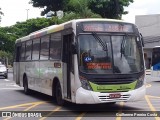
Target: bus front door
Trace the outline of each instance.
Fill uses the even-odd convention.
[[[21,46],[17,44],[16,46],[15,57],[15,61],[14,59],[15,63],[14,61],[13,74],[13,78],[16,83],[16,84],[20,85],[20,56]]]
[[[71,69],[72,63],[72,59],[71,48],[72,34],[68,34],[70,35],[64,35],[63,38],[63,59],[62,57],[63,65],[63,89],[64,97],[68,99],[71,99],[71,71],[72,67]]]

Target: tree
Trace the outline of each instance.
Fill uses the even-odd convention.
[[[1,16],[5,14],[1,11],[1,7],[0,10],[0,23],[2,18]]]
[[[70,0],[67,7],[68,7],[68,10],[72,11],[79,14],[77,15],[81,18],[90,18],[97,17],[101,17],[101,16],[92,12],[88,7],[88,5],[89,1],[87,0]]]
[[[30,0],[30,4],[34,5],[33,6],[33,7],[37,7],[44,8],[44,9],[41,13],[42,16],[46,14],[50,11],[54,11],[55,13],[55,17],[56,15],[56,11],[60,10],[64,10],[64,6],[67,0]]]
[[[94,12],[101,15],[104,18],[120,19],[121,19],[122,15],[122,14],[126,14],[129,12],[125,11],[124,12],[124,7],[130,6],[128,5],[131,3],[133,3],[133,0],[89,0],[89,8]]]
[[[8,52],[12,53],[14,50],[14,44],[16,37],[14,35],[10,34],[8,34],[4,31],[2,31],[4,32],[0,31],[0,50],[7,52]]]
[[[13,54],[12,54],[8,52],[2,51],[0,49],[0,60],[3,64],[7,64],[7,58],[8,60],[8,65],[14,65],[13,64]],[[10,66],[6,66],[8,67]]]
[[[30,19],[24,22],[18,22],[13,26],[15,30],[16,29],[17,29],[15,34],[16,34],[22,37],[23,36],[25,36],[29,34],[38,30],[42,29],[51,25],[54,25],[55,24],[53,20],[51,19],[42,18],[39,18],[35,19]]]
[[[13,52],[14,50],[14,46],[16,39],[20,38],[21,37],[25,36],[31,33],[46,27],[54,24],[54,21],[51,19],[42,18],[39,18],[35,19],[30,19],[24,22],[18,22],[14,25],[9,27],[0,27],[0,50],[8,52]]]
[[[16,39],[20,38],[21,37],[25,36],[31,33],[32,32],[34,32],[45,27],[52,25],[55,23],[52,19],[40,18],[36,18],[38,19],[30,19],[24,22],[18,22],[14,25],[9,27],[0,27],[0,59],[8,58],[10,65],[13,61],[13,57],[14,47]]]
[[[71,13],[76,13],[77,15],[77,13],[81,16],[82,16],[81,18],[93,17],[93,16],[97,17],[101,17],[101,16],[94,13],[88,8],[88,4],[89,0],[31,0],[30,3],[35,7],[39,7],[44,8],[44,6],[46,7],[41,13],[41,15],[45,15],[46,14],[50,11],[54,11],[55,14],[57,12],[55,11],[62,10],[66,13],[67,13],[67,15]],[[53,15],[56,16],[56,14]]]
[[[108,18],[121,19],[122,15],[122,14],[126,14],[129,12],[125,11],[124,12],[124,7],[130,6],[128,5],[131,3],[133,3],[133,0],[31,0],[31,4],[32,3],[34,7],[44,7],[44,6],[46,7],[43,12],[42,10],[42,16],[50,11],[54,11],[63,10],[65,12],[77,12],[83,15],[87,14],[92,12],[93,13],[101,15],[104,18]]]

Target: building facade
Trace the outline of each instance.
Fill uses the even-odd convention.
[[[135,17],[135,23],[139,29],[139,30],[143,36],[144,40],[144,54],[146,66],[147,69],[150,69],[152,60],[152,49],[156,46],[160,46],[160,14],[156,14],[154,15],[139,15]]]

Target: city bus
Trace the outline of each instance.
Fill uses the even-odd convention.
[[[156,77],[160,77],[160,46],[156,46],[152,49],[152,53],[151,66],[151,76]]]
[[[15,45],[14,76],[15,83],[24,88],[24,93],[27,94],[33,90],[52,96],[57,102],[57,104],[62,105],[67,101],[79,104],[91,104],[124,102],[143,100],[145,93],[145,73],[142,38],[137,28],[134,24],[125,22],[120,20],[106,19],[78,19],[57,25],[53,25],[38,31],[32,33],[24,37],[17,39]]]

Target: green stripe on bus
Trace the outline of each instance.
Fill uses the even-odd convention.
[[[118,92],[125,91],[134,90],[136,86],[137,82],[137,81],[134,82],[129,84],[125,84],[111,85],[98,85],[91,82],[89,82],[93,90],[93,91],[98,92]]]

